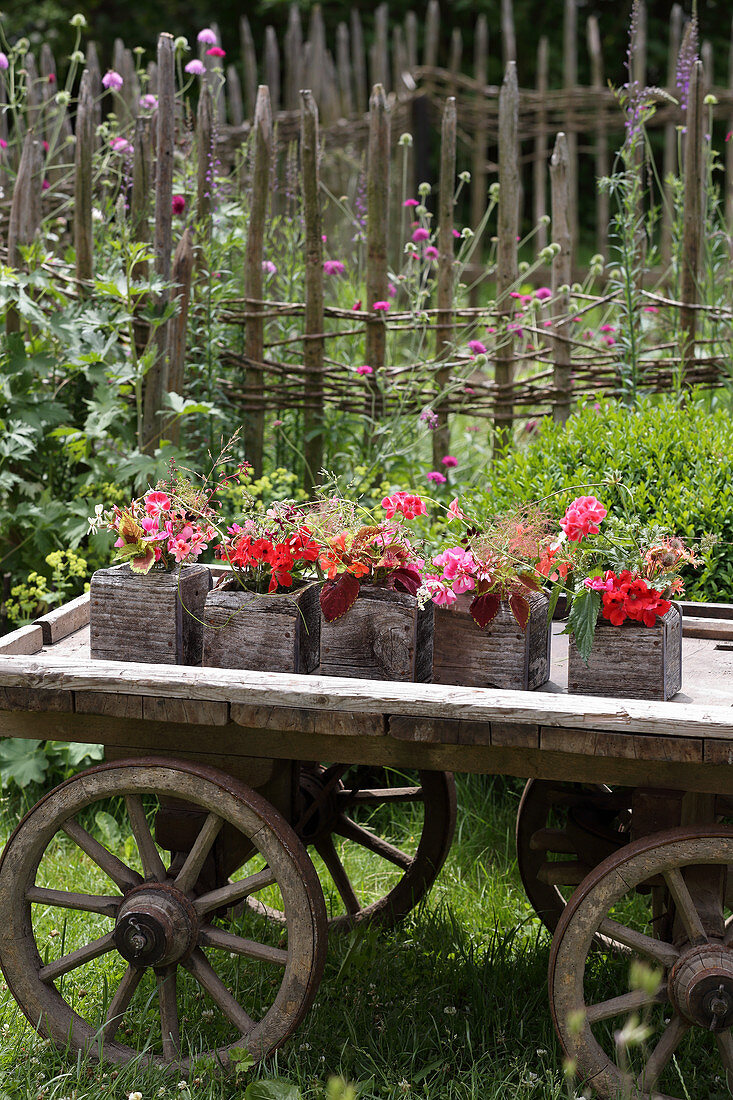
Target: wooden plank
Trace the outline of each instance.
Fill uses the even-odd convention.
[[[43,635],[43,644],[51,645],[70,635],[90,622],[90,593],[86,592],[75,599],[48,613],[35,621],[36,625],[41,627]]]
[[[43,712],[50,711],[73,712],[73,696],[71,691],[67,690],[39,688],[35,687],[6,687],[0,689],[0,707],[9,710]]]
[[[546,728],[540,729],[540,749],[575,752],[601,757],[611,757],[647,761],[681,761],[695,763],[703,761],[703,738],[653,736],[593,730]]]
[[[725,706],[564,695],[540,692],[453,687],[424,683],[375,681],[336,677],[307,676],[181,666],[55,658],[52,651],[34,656],[0,656],[0,686],[87,690],[171,698],[216,699],[238,704],[274,706],[365,715],[400,714],[479,721],[525,722],[567,728],[591,728],[685,737],[706,735],[733,740],[733,689]]]
[[[460,720],[443,719],[423,716],[399,715],[393,715],[388,718],[388,735],[398,740],[420,743],[445,744],[459,744]],[[487,726],[487,733],[490,740],[490,726]]]
[[[683,620],[683,637],[706,638],[733,641],[733,619],[724,619],[700,618],[685,616]]]
[[[729,766],[733,765],[733,744],[729,741],[719,740],[715,738],[707,738],[704,742],[704,761],[708,764],[720,764]]]
[[[75,710],[77,714],[90,714],[123,718],[142,719],[143,715],[143,697],[138,695],[109,694],[104,692],[86,691],[74,692]]]
[[[143,702],[143,710],[142,717],[146,720],[212,726],[226,725],[229,720],[229,707],[225,701],[216,701],[144,697]]]
[[[507,747],[536,749],[540,747],[540,728],[537,724],[525,723],[491,722],[491,745],[498,747]]]
[[[294,708],[240,704],[231,704],[231,720],[238,725],[256,729],[273,729],[293,732],[327,734],[331,732],[336,736],[383,737],[386,732],[386,718],[381,715],[354,714],[337,712],[304,710]]]
[[[0,638],[0,654],[11,655],[31,655],[40,651],[43,645],[43,631],[40,625],[33,624],[21,627]]]
[[[234,776],[254,788],[259,788],[271,779],[276,766],[283,767],[282,761],[261,757],[244,757],[239,755],[192,751],[175,748],[175,758],[216,768],[227,775]],[[124,748],[108,748],[105,752],[105,760],[115,761],[160,755],[144,743],[137,745],[131,745]],[[171,759],[171,753],[161,754],[161,763]]]

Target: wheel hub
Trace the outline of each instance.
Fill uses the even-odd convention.
[[[683,954],[672,970],[669,977],[669,989],[670,997],[680,1013],[693,1023],[708,1030],[716,1032],[733,1027],[733,949],[721,945],[707,944],[689,950]]]
[[[321,768],[315,771],[302,771],[300,779],[299,791],[301,803],[301,816],[306,817],[303,824],[298,830],[298,834],[305,843],[311,843],[321,836],[332,832],[339,814],[338,794],[345,789],[340,781],[330,790],[326,792],[325,769]],[[310,811],[315,803],[317,808]]]
[[[117,950],[133,967],[165,966],[186,958],[193,950],[197,941],[198,921],[194,907],[184,894],[169,885],[145,883],[131,890],[126,896],[119,910],[113,937]]]

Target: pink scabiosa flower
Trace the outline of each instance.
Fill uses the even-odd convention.
[[[9,68],[9,61],[7,55],[3,52],[0,51],[0,70],[4,71]]]
[[[615,326],[607,325],[609,324],[604,324],[599,327],[599,331],[602,333],[612,333],[616,331]]]
[[[457,239],[461,236],[460,232],[457,229],[453,228],[452,233],[453,237]]]
[[[447,479],[444,474],[439,471],[431,471],[426,474],[426,479],[436,484],[442,484],[446,483]]]
[[[550,299],[552,296],[552,292],[550,288],[546,287],[541,287],[536,290],[535,295],[538,300],[543,301]]]
[[[356,373],[360,375],[365,376],[373,374],[374,372],[372,367],[368,365],[364,364],[356,368]]]
[[[117,71],[110,69],[102,78],[101,83],[105,89],[113,91],[119,90],[123,85],[123,78]]]
[[[344,273],[345,269],[344,263],[339,260],[331,259],[323,262],[323,270],[326,275],[340,275]]]
[[[149,93],[142,96],[139,101],[140,108],[144,110],[153,110],[157,109],[158,103],[158,98],[154,95]]]
[[[439,252],[438,248],[432,245],[429,245],[425,247],[423,254],[424,259],[430,261],[439,259]]]
[[[4,139],[0,139],[0,149],[7,149],[8,145],[8,142]]]
[[[194,59],[185,64],[184,71],[188,74],[194,76],[202,76],[206,73],[206,68],[203,62],[198,59]]]
[[[121,154],[133,153],[133,147],[131,143],[120,135],[110,140],[110,148],[115,152]]]
[[[471,351],[474,355],[482,354],[486,354],[487,349],[484,344],[480,341],[475,339],[468,342],[468,346]]]
[[[262,263],[262,271],[267,275],[272,275],[276,274],[277,270],[276,266],[273,261],[268,260],[264,260]]]
[[[414,230],[411,238],[414,243],[418,243],[429,239],[430,235],[429,231],[423,227],[419,227]]]
[[[219,58],[222,58],[226,56],[226,51],[222,48],[217,45],[206,50],[206,55]]]
[[[186,200],[184,196],[180,194],[176,194],[172,196],[171,206],[173,215],[179,215],[184,212],[186,205]]]
[[[362,300],[355,300],[351,308],[353,312],[354,311],[360,311],[362,307]]]
[[[215,32],[210,28],[204,28],[198,33],[197,38],[198,43],[203,45],[212,46],[217,44],[217,37]]]
[[[44,179],[42,182],[42,190],[46,190],[50,188],[50,183],[48,179]]]
[[[391,309],[391,304],[387,301],[380,300],[374,302],[372,308],[376,312],[387,312]]]
[[[402,206],[408,208],[413,207],[417,207],[419,204],[418,200],[412,198],[408,198],[403,202]]]
[[[397,288],[390,282],[388,285],[388,293],[389,297],[394,297],[397,292]]]
[[[445,468],[452,468],[457,467],[458,461],[456,457],[449,455],[442,456],[441,463]]]

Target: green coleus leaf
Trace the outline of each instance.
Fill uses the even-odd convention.
[[[587,587],[583,587],[573,594],[569,617],[564,633],[572,635],[581,658],[587,664],[590,656],[599,612],[601,605],[601,597],[599,593]]]
[[[42,741],[17,738],[9,738],[0,740],[0,776],[3,786],[13,782],[22,789],[33,782],[42,782],[45,777],[49,764]]]

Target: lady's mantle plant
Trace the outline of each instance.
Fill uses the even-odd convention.
[[[659,526],[641,528],[634,522],[617,517],[607,518],[607,510],[594,496],[575,498],[560,521],[561,532],[544,549],[537,567],[539,572],[555,583],[555,592],[566,591],[571,602],[566,633],[573,636],[580,655],[587,662],[591,652],[597,623],[600,617],[618,627],[629,619],[653,628],[658,617],[669,612],[671,597],[684,595],[684,584],[680,573],[683,568],[700,564],[694,550],[687,547],[683,540]]]

